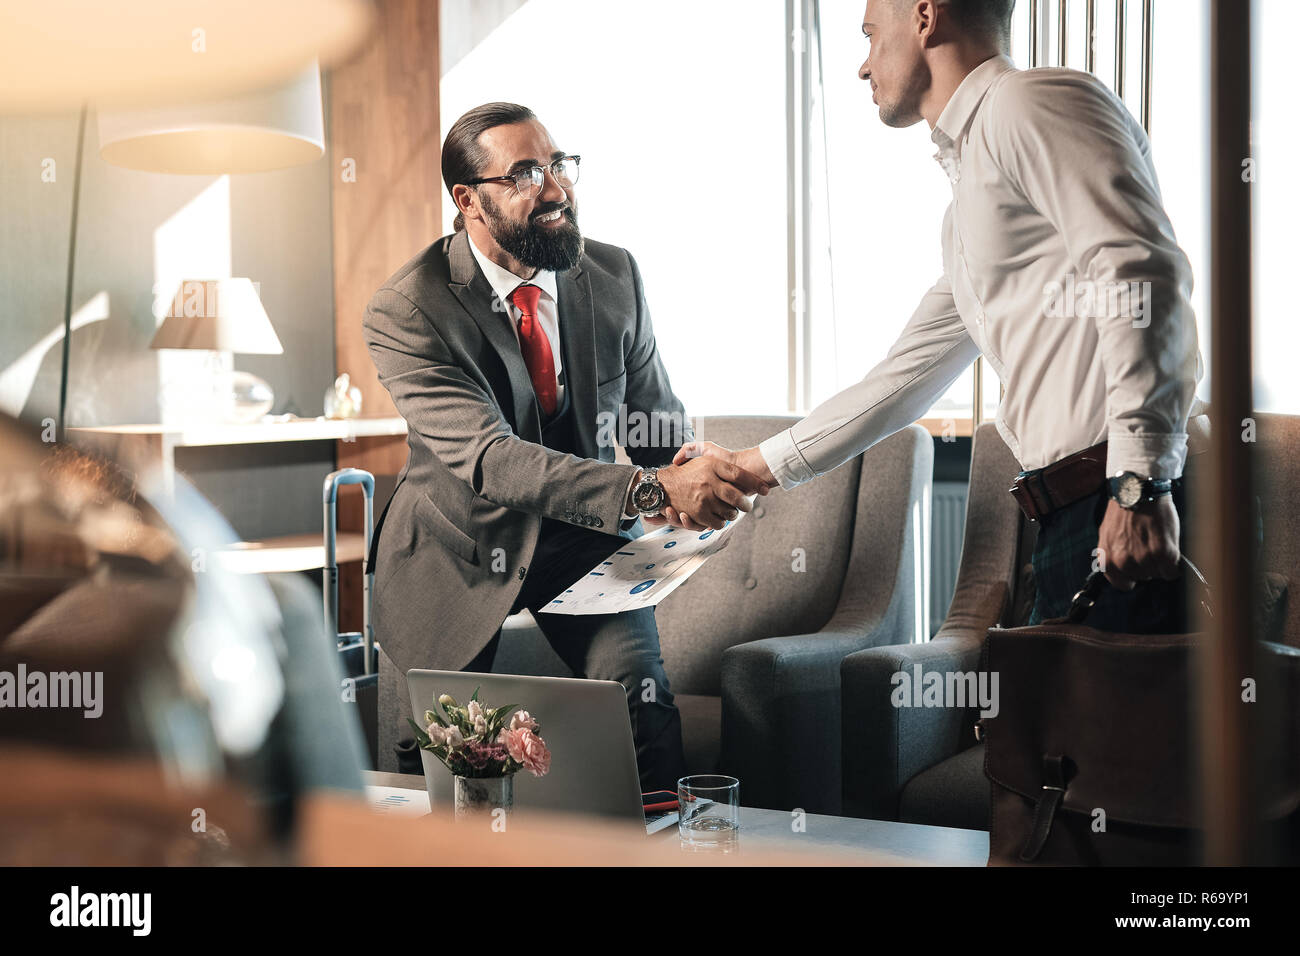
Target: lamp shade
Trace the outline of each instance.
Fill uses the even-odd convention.
[[[173,297],[167,315],[149,345],[154,349],[198,349],[253,354],[283,354],[283,349],[251,281],[246,278],[211,280],[184,280]]]
[[[155,105],[218,97],[282,83],[315,57],[328,66],[352,51],[372,24],[373,8],[369,0],[131,0],[125,3],[100,0],[26,0],[4,3],[0,23],[0,112],[62,110],[76,107],[89,99],[98,107]]]
[[[114,165],[151,172],[213,175],[267,171],[312,162],[324,154],[324,129],[319,66],[313,64],[288,83],[272,89],[206,103],[131,111],[101,111],[98,116],[101,158]]]

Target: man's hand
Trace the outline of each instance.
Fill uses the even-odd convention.
[[[662,513],[669,523],[690,530],[721,529],[727,521],[737,518],[740,511],[749,512],[751,508],[747,495],[766,494],[768,489],[765,482],[736,465],[718,458],[701,456],[685,462],[660,468],[656,474],[667,495],[667,502]]]
[[[734,452],[712,442],[698,441],[685,444],[675,455],[672,468],[679,469],[698,467],[694,462],[706,460],[735,469],[736,480],[725,478],[731,471],[714,469],[714,474],[740,489],[744,495],[755,494],[765,495],[778,484],[756,448],[741,452]],[[693,511],[691,505],[673,497],[670,492],[669,503],[662,512],[668,523],[689,530],[701,531],[708,527],[721,528],[721,524],[708,522],[707,516]],[[723,516],[733,520],[738,512],[732,509]],[[742,510],[751,510],[746,501]],[[755,452],[753,457],[748,456],[747,451]],[[662,479],[665,470],[661,469],[659,473]]]
[[[1133,510],[1125,509],[1112,499],[1109,503],[1100,528],[1098,545],[1106,579],[1118,590],[1131,591],[1137,582],[1158,578],[1172,579],[1178,576],[1180,520],[1171,495],[1164,495]]]
[[[715,457],[736,465],[762,481],[766,489],[763,493],[779,486],[779,482],[773,475],[758,448],[753,447],[737,451],[731,450],[710,441],[693,441],[682,446],[674,456],[673,465],[681,464],[691,459],[701,456]]]

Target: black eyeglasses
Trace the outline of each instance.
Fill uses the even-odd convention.
[[[520,198],[530,199],[539,194],[544,184],[545,173],[549,170],[556,182],[563,188],[573,187],[578,180],[580,155],[568,155],[560,158],[546,166],[536,165],[519,170],[507,176],[474,179],[466,181],[465,185],[475,185],[487,183],[513,183]]]

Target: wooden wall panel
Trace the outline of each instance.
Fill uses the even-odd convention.
[[[357,56],[328,73],[336,359],[338,372],[347,371],[362,393],[365,416],[397,414],[389,396],[381,385],[363,339],[361,321],[367,301],[389,275],[439,235],[441,220],[439,89],[439,21],[437,0],[376,0],[376,29]],[[378,475],[395,475],[405,463],[407,448],[404,437],[338,442],[338,467],[360,467]],[[360,568],[353,564],[340,570],[340,617],[346,629],[360,629]],[[343,489],[339,507],[340,529],[361,530],[361,496],[357,487]],[[376,517],[386,502],[377,494]]]

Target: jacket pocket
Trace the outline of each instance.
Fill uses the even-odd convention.
[[[619,373],[606,381],[598,383],[597,390],[598,396],[603,396],[612,392],[621,396],[625,389],[627,375],[626,368]]]
[[[430,498],[425,493],[418,493],[416,500],[414,510],[417,517],[433,534],[439,541],[469,563],[477,564],[477,546],[475,540],[450,521]]]

